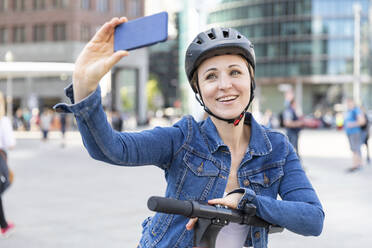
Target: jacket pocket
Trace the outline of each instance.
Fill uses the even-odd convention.
[[[181,194],[185,199],[190,200],[205,200],[211,189],[219,173],[219,170],[212,161],[202,158],[190,153],[186,153],[183,159],[185,167],[184,166],[184,171],[181,176],[179,187]]]
[[[281,178],[284,174],[282,167],[275,167],[273,168],[267,169],[256,174],[249,176],[249,178],[250,182],[254,184],[259,185],[266,188],[271,186]]]
[[[248,179],[252,187],[256,193],[257,194],[265,195],[270,196],[274,198],[276,198],[279,188],[280,179],[282,178],[284,174],[282,166],[277,165],[274,167],[270,167],[260,171],[260,172],[248,176]]]

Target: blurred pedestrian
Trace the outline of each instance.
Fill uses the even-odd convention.
[[[304,124],[302,118],[301,120],[296,112],[296,103],[295,99],[292,99],[286,108],[283,113],[283,124],[286,130],[287,135],[290,143],[292,144],[296,151],[299,156],[298,142],[300,132]]]
[[[271,110],[272,109],[267,109],[264,114],[262,120],[262,124],[268,128],[273,128],[273,114]]]
[[[23,110],[20,108],[19,107],[16,111],[14,116],[13,117],[13,128],[16,130],[21,131],[26,130],[26,126],[25,121],[23,115]]]
[[[0,219],[1,235],[4,237],[8,237],[14,230],[15,225],[13,223],[6,220],[2,200],[2,195],[9,186],[11,182],[12,175],[9,169],[7,161],[7,150],[15,146],[15,141],[11,121],[5,115],[5,104],[3,95],[0,91]]]
[[[65,113],[61,113],[59,116],[60,124],[60,129],[62,137],[61,148],[62,146],[62,148],[66,146],[65,136],[67,121],[67,115]]]
[[[48,137],[48,133],[50,129],[52,124],[53,116],[52,111],[48,108],[45,107],[42,112],[40,116],[40,123],[39,123],[41,131],[42,131],[42,139],[43,141],[47,141]]]
[[[344,122],[344,126],[346,134],[347,135],[351,151],[352,151],[352,166],[346,170],[349,172],[354,172],[362,167],[361,151],[362,139],[362,133],[361,126],[365,124],[365,118],[360,108],[355,105],[353,99],[349,98],[346,101],[347,106],[347,110],[345,114]]]
[[[40,112],[39,108],[33,108],[31,112],[30,125],[30,130],[33,131],[40,130]]]
[[[342,112],[337,112],[335,115],[335,123],[337,130],[342,130],[342,129],[344,125],[344,116]]]
[[[29,109],[25,108],[23,110],[23,118],[25,122],[25,130],[28,131],[30,130],[30,121],[32,116],[31,115],[31,111],[30,113]]]
[[[111,117],[111,121],[113,129],[115,129],[115,130],[120,132],[121,130],[122,132],[123,120],[119,111],[115,110],[117,109],[115,108],[112,109]]]

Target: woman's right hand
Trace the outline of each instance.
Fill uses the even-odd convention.
[[[75,104],[86,97],[96,89],[100,80],[120,59],[129,54],[127,51],[122,50],[114,53],[114,35],[115,27],[118,25],[128,21],[126,17],[117,18],[116,17],[105,23],[96,33],[84,48],[78,57],[75,63],[75,69],[73,75],[73,82],[74,96]]]

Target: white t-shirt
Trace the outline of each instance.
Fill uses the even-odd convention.
[[[249,226],[247,225],[242,225],[237,223],[233,223],[231,221],[228,225],[223,227],[220,231],[217,236],[215,247],[218,248],[240,248],[244,247],[244,244],[246,240],[249,230]],[[226,193],[226,191],[224,195],[228,194]]]
[[[10,119],[7,117],[5,116],[0,119],[0,149],[6,150],[10,147],[12,147],[14,146],[16,142],[15,140],[13,131]]]
[[[228,225],[222,228],[217,236],[216,243],[216,248],[227,248],[225,247],[234,248],[241,248],[243,247],[249,231],[249,226],[247,225],[243,225],[236,223],[229,223]]]

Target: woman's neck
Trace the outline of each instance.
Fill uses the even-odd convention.
[[[244,124],[244,117],[242,120],[237,126],[235,126],[224,121],[217,119],[212,116],[210,118],[216,127],[217,131],[218,131],[219,135],[225,144],[229,147],[231,153],[232,152],[237,152],[242,149],[245,151],[247,148],[249,143],[250,137],[250,126]]]

